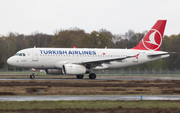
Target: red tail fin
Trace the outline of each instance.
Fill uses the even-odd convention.
[[[144,50],[150,50],[159,51],[162,43],[163,36],[166,23],[166,20],[158,20],[155,24],[151,29],[136,47],[135,47],[131,49]]]

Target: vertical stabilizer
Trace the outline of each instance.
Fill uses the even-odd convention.
[[[159,51],[162,43],[163,36],[166,23],[167,20],[158,20],[155,24],[149,31],[145,36],[136,47],[135,47],[131,49],[144,50],[150,50]]]

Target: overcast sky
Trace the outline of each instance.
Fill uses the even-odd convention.
[[[92,32],[93,30],[98,31],[103,28],[110,31],[114,34],[123,34],[130,29],[134,30],[136,32],[142,32],[151,28],[158,19],[166,19],[167,21],[165,32],[165,35],[180,34],[180,0],[0,0],[0,35],[6,35],[10,32],[16,32],[20,34],[30,34],[36,31],[41,32],[47,34],[54,34],[55,31],[61,29],[68,29],[72,27],[77,27],[84,30],[88,33]]]

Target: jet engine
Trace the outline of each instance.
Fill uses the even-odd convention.
[[[59,74],[63,74],[62,69],[45,69],[46,74],[51,74],[55,75]]]
[[[82,65],[74,64],[64,64],[62,68],[63,73],[66,74],[75,74],[76,75],[85,74],[87,71],[86,67]]]

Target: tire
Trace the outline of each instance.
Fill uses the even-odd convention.
[[[30,75],[30,78],[33,79],[36,77],[34,75]]]
[[[95,79],[96,78],[96,74],[94,73],[90,73],[89,75],[89,79]]]
[[[76,75],[77,79],[83,79],[84,75]]]

